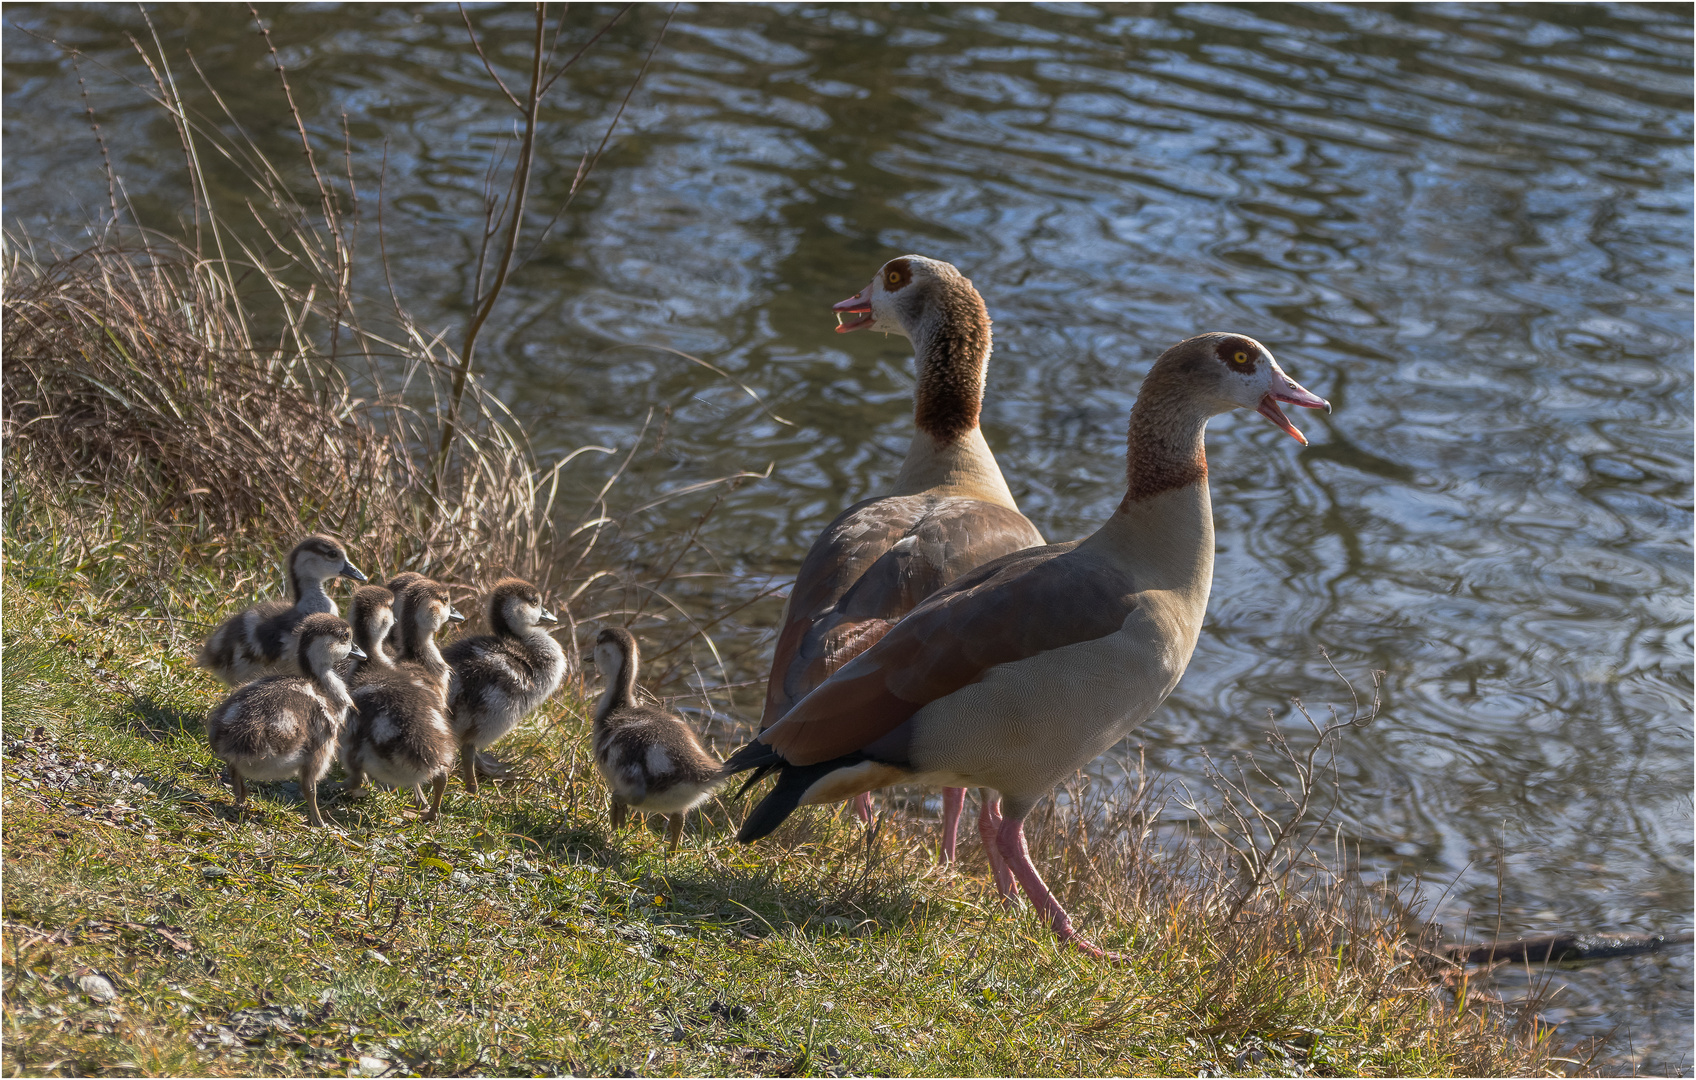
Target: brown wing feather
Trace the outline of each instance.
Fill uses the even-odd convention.
[[[1017,551],[978,568],[930,597],[872,646],[794,706],[784,718],[759,737],[794,765],[811,765],[863,749],[901,726],[924,706],[978,680],[994,667],[1114,633],[1135,607],[1135,583],[1122,571],[1072,543]]]
[[[884,497],[855,504],[836,518],[815,541],[796,579],[775,653],[761,729],[778,721],[815,687],[880,638],[895,622],[942,586],[979,565],[1007,553],[1042,544],[1041,535],[1021,513],[1002,506],[970,499],[920,495]],[[893,548],[909,536],[913,541],[899,552]]]

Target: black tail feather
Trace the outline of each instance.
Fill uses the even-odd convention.
[[[777,751],[756,739],[743,746],[726,760],[720,776],[727,778],[746,771],[753,772],[737,793],[738,798],[765,776],[776,770],[778,777],[776,784],[748,815],[737,835],[739,842],[748,843],[768,835],[798,807],[800,799],[813,784],[827,774],[866,760],[866,755],[856,753],[812,765],[798,766],[785,761]]]
[[[829,761],[800,767],[783,762],[779,767],[777,782],[745,819],[736,837],[740,842],[747,843],[760,839],[772,832],[797,808],[802,797],[818,780],[831,773],[868,759],[863,755],[856,753]]]

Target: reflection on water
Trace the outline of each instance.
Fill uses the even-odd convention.
[[[1344,747],[1344,820],[1372,868],[1423,877],[1450,930],[1682,931],[1691,921],[1691,53],[1688,11],[1660,6],[1043,6],[680,8],[614,149],[521,275],[483,356],[545,453],[589,442],[628,444],[653,407],[664,435],[622,488],[629,499],[744,468],[774,471],[725,497],[703,534],[711,554],[682,596],[699,611],[723,611],[792,574],[814,533],[842,506],[888,485],[909,432],[910,357],[900,339],[834,337],[827,305],[858,290],[886,257],[912,250],[954,261],[984,292],[997,330],[984,426],[1024,510],[1053,539],[1089,532],[1120,495],[1122,429],[1143,370],[1173,340],[1214,328],[1253,334],[1336,412],[1298,418],[1314,440],[1305,450],[1251,415],[1221,418],[1209,439],[1219,550],[1211,615],[1188,676],[1138,739],[1171,775],[1196,777],[1201,747],[1221,757],[1257,741],[1256,716],[1343,696],[1320,650],[1350,674],[1386,670],[1384,719]],[[372,192],[384,167],[387,241],[405,302],[432,328],[462,319],[485,160],[513,117],[481,70],[454,9],[345,8],[278,11],[274,27],[314,130],[338,148],[345,113],[356,176]],[[167,222],[184,200],[172,133],[123,77],[142,77],[122,32],[140,28],[133,10],[7,7],[5,193],[8,224],[71,226],[106,203],[70,65],[24,27],[85,49],[84,73],[138,207]],[[1552,1016],[1585,1033],[1623,1026],[1615,1063],[1690,1068],[1691,958],[1688,948],[1563,975]],[[550,109],[537,226],[553,211],[666,14],[639,7],[581,64]],[[253,33],[231,8],[161,9],[166,43],[187,46],[279,160],[294,160]],[[760,677],[779,603],[771,599],[719,625],[726,683]],[[518,78],[529,14],[477,8],[492,56]],[[666,353],[606,350],[633,341],[688,350],[734,373],[794,426],[779,424],[736,387]],[[703,510],[706,496],[646,516],[658,528]],[[757,690],[721,692],[715,704],[752,715]],[[582,35],[608,13],[573,8]]]

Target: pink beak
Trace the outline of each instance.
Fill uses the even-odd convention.
[[[834,332],[847,333],[870,326],[875,320],[871,307],[872,285],[868,285],[864,290],[854,296],[833,305],[832,310],[838,313],[853,313],[859,316],[846,322],[840,321]]]
[[[1293,381],[1274,363],[1272,371],[1273,389],[1263,396],[1258,404],[1257,411],[1306,446],[1308,440],[1288,419],[1279,406],[1280,402],[1312,409],[1323,409],[1329,414],[1331,407],[1329,402],[1313,394]]]

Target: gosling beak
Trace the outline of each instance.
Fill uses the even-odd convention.
[[[870,326],[875,321],[871,306],[872,285],[868,285],[864,290],[854,296],[833,305],[832,310],[838,314],[838,323],[835,333],[847,333]],[[845,322],[840,318],[844,314],[855,314],[857,317]]]
[[[341,576],[363,583],[368,581],[367,576],[349,562],[345,561],[339,572]]]
[[[540,610],[538,618],[541,623],[548,624],[555,624],[560,620],[545,608]]]
[[[361,648],[357,644],[350,647],[348,655],[353,658],[362,660],[368,658],[368,654]]]
[[[594,653],[592,649],[585,649],[580,655],[579,659],[581,664],[588,665],[594,665]]]
[[[449,623],[459,623],[465,621],[465,616],[455,608],[450,607],[447,617]]]
[[[1312,409],[1324,409],[1328,414],[1331,410],[1330,403],[1305,389],[1291,379],[1274,363],[1272,367],[1272,389],[1261,398],[1256,411],[1306,446],[1308,442],[1304,435],[1290,422],[1279,406],[1280,402]]]

